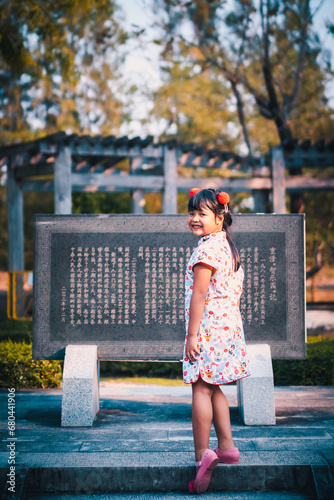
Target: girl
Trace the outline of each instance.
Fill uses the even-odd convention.
[[[230,236],[229,227],[232,223],[231,215],[228,207],[229,195],[214,189],[202,189],[194,188],[190,192],[188,223],[190,229],[200,240],[188,263],[185,278],[185,298],[186,336],[183,363],[183,382],[192,384],[192,421],[197,471],[196,479],[189,484],[189,491],[193,493],[203,493],[208,488],[212,471],[219,462],[233,464],[239,462],[239,451],[234,445],[232,438],[229,409],[227,401],[219,386],[250,375],[249,371],[239,304],[244,274],[240,264],[238,252]],[[208,449],[212,420],[218,439],[218,446],[215,451]]]

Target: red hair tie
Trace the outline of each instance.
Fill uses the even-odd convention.
[[[195,194],[200,191],[201,191],[201,189],[194,187],[196,188],[192,188],[189,193],[189,196],[190,198]]]
[[[228,193],[224,192],[220,192],[218,195],[218,200],[220,204],[225,205],[229,203],[230,199],[230,197]]]

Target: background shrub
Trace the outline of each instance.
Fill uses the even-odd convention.
[[[182,366],[180,362],[143,362],[101,361],[100,366],[100,373],[102,377],[112,377],[116,378],[127,377],[146,377],[157,378],[182,379]]]
[[[32,359],[32,343],[20,342],[13,342],[9,340],[0,343],[0,387],[5,388],[11,387],[20,388],[55,388],[60,387],[62,378],[61,361],[35,360]]]
[[[329,386],[334,384],[334,339],[330,339],[325,337],[309,337],[307,347],[307,358],[304,360],[273,360],[274,382],[276,386],[285,386],[289,385],[302,386],[316,385]]]
[[[0,342],[8,340],[12,340],[14,342],[18,342],[23,341],[27,343],[32,342],[32,321],[10,320],[5,321],[0,321]]]

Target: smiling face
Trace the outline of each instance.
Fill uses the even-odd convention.
[[[203,207],[199,210],[193,210],[189,211],[188,216],[188,226],[195,236],[200,237],[216,232],[222,231],[223,220],[223,216],[216,216],[211,210],[206,207]]]

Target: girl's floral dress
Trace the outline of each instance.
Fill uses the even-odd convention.
[[[205,263],[217,270],[211,277],[205,303],[205,307],[198,334],[198,342],[200,354],[195,362],[191,362],[184,354],[183,361],[183,378],[185,383],[195,383],[200,376],[205,382],[216,385],[229,383],[250,375],[242,322],[239,306],[244,274],[240,266],[237,272],[233,271],[231,250],[224,231],[202,236],[188,263],[185,278],[185,308],[186,330],[188,332],[190,302],[192,293],[194,275],[193,270],[194,265],[198,263]]]

